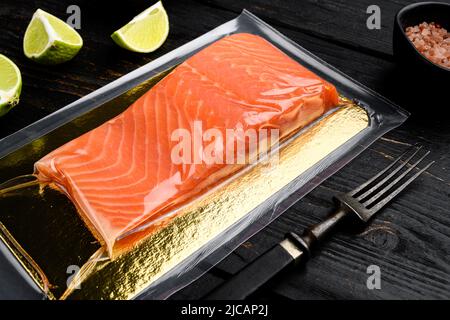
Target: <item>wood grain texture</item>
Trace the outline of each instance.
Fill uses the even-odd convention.
[[[392,53],[391,39],[392,35],[392,25],[396,12],[404,6],[421,0],[404,0],[384,1],[362,0],[355,1],[341,0],[285,0],[281,1],[253,0],[248,1],[236,0],[227,1],[215,0],[199,0],[213,7],[238,13],[245,8],[269,22],[291,29],[303,32],[328,41],[336,43],[386,58],[390,58]],[[381,14],[381,30],[369,30],[366,26],[366,21],[370,14],[366,12],[369,5],[379,5]]]
[[[376,218],[366,230],[351,230],[337,234],[310,260],[307,266],[282,275],[257,293],[253,298],[264,299],[362,299],[450,298],[450,127],[448,118],[436,116],[449,105],[444,91],[429,91],[410,74],[405,73],[393,59],[391,42],[393,18],[397,10],[410,1],[396,0],[377,0],[382,10],[382,30],[369,31],[365,26],[366,8],[372,1],[329,0],[275,1],[260,0],[246,1],[233,0],[163,1],[170,18],[171,32],[165,44],[155,53],[144,55],[134,54],[117,47],[108,37],[112,32],[148,6],[148,1],[129,0],[125,6],[119,2],[97,1],[70,1],[44,0],[31,2],[23,0],[3,0],[0,11],[0,52],[12,58],[22,70],[24,86],[20,104],[5,117],[0,118],[0,138],[17,130],[204,33],[234,17],[245,7],[273,25],[283,33],[337,68],[412,112],[411,118],[401,127],[391,132],[368,148],[363,154],[318,187],[265,229],[250,239],[200,279],[174,295],[172,299],[195,299],[200,298],[280,240],[286,232],[293,230],[300,231],[306,226],[319,221],[331,210],[331,194],[337,191],[348,191],[367,179],[386,165],[409,145],[420,142],[432,151],[430,158],[437,162]],[[65,10],[69,4],[78,4],[82,10],[82,28],[80,32],[85,42],[84,48],[74,60],[64,65],[51,67],[37,65],[24,57],[21,49],[23,33],[34,10],[39,7],[62,17],[66,16]],[[372,264],[380,266],[382,274],[382,290],[368,290],[366,286],[366,267]]]
[[[103,0],[97,1],[63,1],[53,0],[33,1],[20,0],[16,1],[2,1],[0,8],[0,28],[6,31],[0,34],[0,52],[13,60],[21,70],[23,79],[23,87],[20,104],[8,113],[7,117],[0,117],[0,139],[12,133],[114,80],[193,39],[205,33],[215,26],[235,17],[234,13],[212,12],[207,8],[193,13],[188,1],[165,1],[170,20],[171,28],[170,35],[162,47],[153,53],[143,55],[127,51],[117,46],[110,38],[110,34],[132,19],[135,15],[148,7],[148,1],[129,0],[125,7],[122,3]],[[68,16],[65,9],[71,4],[80,5],[82,18],[80,34],[84,41],[83,49],[72,61],[58,66],[45,66],[34,63],[25,57],[22,50],[22,41],[24,33],[34,11],[39,8],[63,18]],[[200,18],[206,15],[213,21],[213,25],[207,24]]]

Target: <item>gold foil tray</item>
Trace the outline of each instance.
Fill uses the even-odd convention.
[[[216,237],[221,235],[299,176],[367,127],[370,119],[364,109],[344,99],[344,106],[324,117],[280,149],[277,163],[266,162],[258,164],[242,173],[238,178],[215,189],[199,200],[181,209],[175,218],[159,222],[135,237],[141,240],[133,247],[112,261],[104,258],[103,249],[83,223],[74,207],[66,197],[53,189],[31,186],[19,192],[0,195],[0,235],[32,277],[51,298],[60,299],[130,299],[141,293],[153,283]],[[37,140],[23,149],[14,158],[30,171],[30,165],[47,151],[48,145],[44,140],[56,142],[50,137],[43,137],[41,141]],[[9,167],[14,159],[10,157],[0,161],[0,169]],[[120,105],[124,107],[131,102],[125,99]],[[0,182],[7,178],[9,173],[5,176],[0,175]],[[77,124],[71,124],[71,131]],[[23,170],[14,174],[24,174]],[[121,112],[122,107],[114,109]],[[72,276],[76,270],[78,276]]]

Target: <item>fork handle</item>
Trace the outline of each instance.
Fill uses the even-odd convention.
[[[336,210],[323,221],[312,226],[307,228],[299,239],[297,239],[298,243],[304,247],[303,249],[309,253],[316,245],[333,232],[338,225],[349,215],[350,211],[345,205],[340,204]],[[296,235],[292,233],[291,236],[295,237]]]

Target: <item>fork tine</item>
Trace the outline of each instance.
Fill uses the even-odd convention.
[[[366,207],[371,205],[373,203],[384,194],[393,187],[402,179],[413,169],[418,166],[421,161],[431,152],[429,151],[428,151],[420,158],[406,170],[400,175],[386,186],[374,195],[369,199],[363,203]],[[401,168],[405,165],[403,165],[399,168]]]
[[[389,165],[384,169],[370,179],[353,190],[349,192],[349,195],[353,196],[368,186],[384,174],[396,164],[408,153],[414,148],[418,149],[413,153],[412,157],[413,156],[423,147],[420,145],[414,145],[409,148],[396,159]],[[406,162],[410,160],[408,158],[408,160]]]
[[[370,209],[369,209],[372,215],[373,214],[380,210],[380,209],[390,201],[404,189],[412,182],[421,174],[425,171],[432,165],[436,162],[432,161],[426,166],[411,177],[394,191],[385,198]]]
[[[377,189],[381,187],[384,184],[398,172],[417,154],[422,147],[420,147],[411,155],[400,165],[394,170],[384,178],[371,188],[361,195],[357,197],[358,200],[362,200],[371,194]]]

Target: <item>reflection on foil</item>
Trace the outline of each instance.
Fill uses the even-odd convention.
[[[363,109],[355,105],[348,105],[327,116],[281,150],[279,156],[278,165],[269,167],[271,162],[258,165],[246,172],[238,179],[234,180],[211,193],[199,201],[182,209],[176,218],[170,221],[163,221],[147,230],[144,238],[133,250],[129,251],[112,261],[105,261],[97,263],[83,281],[81,290],[67,291],[63,297],[73,299],[129,299],[134,297],[163,275],[257,207],[297,177],[368,126],[368,116]]]

